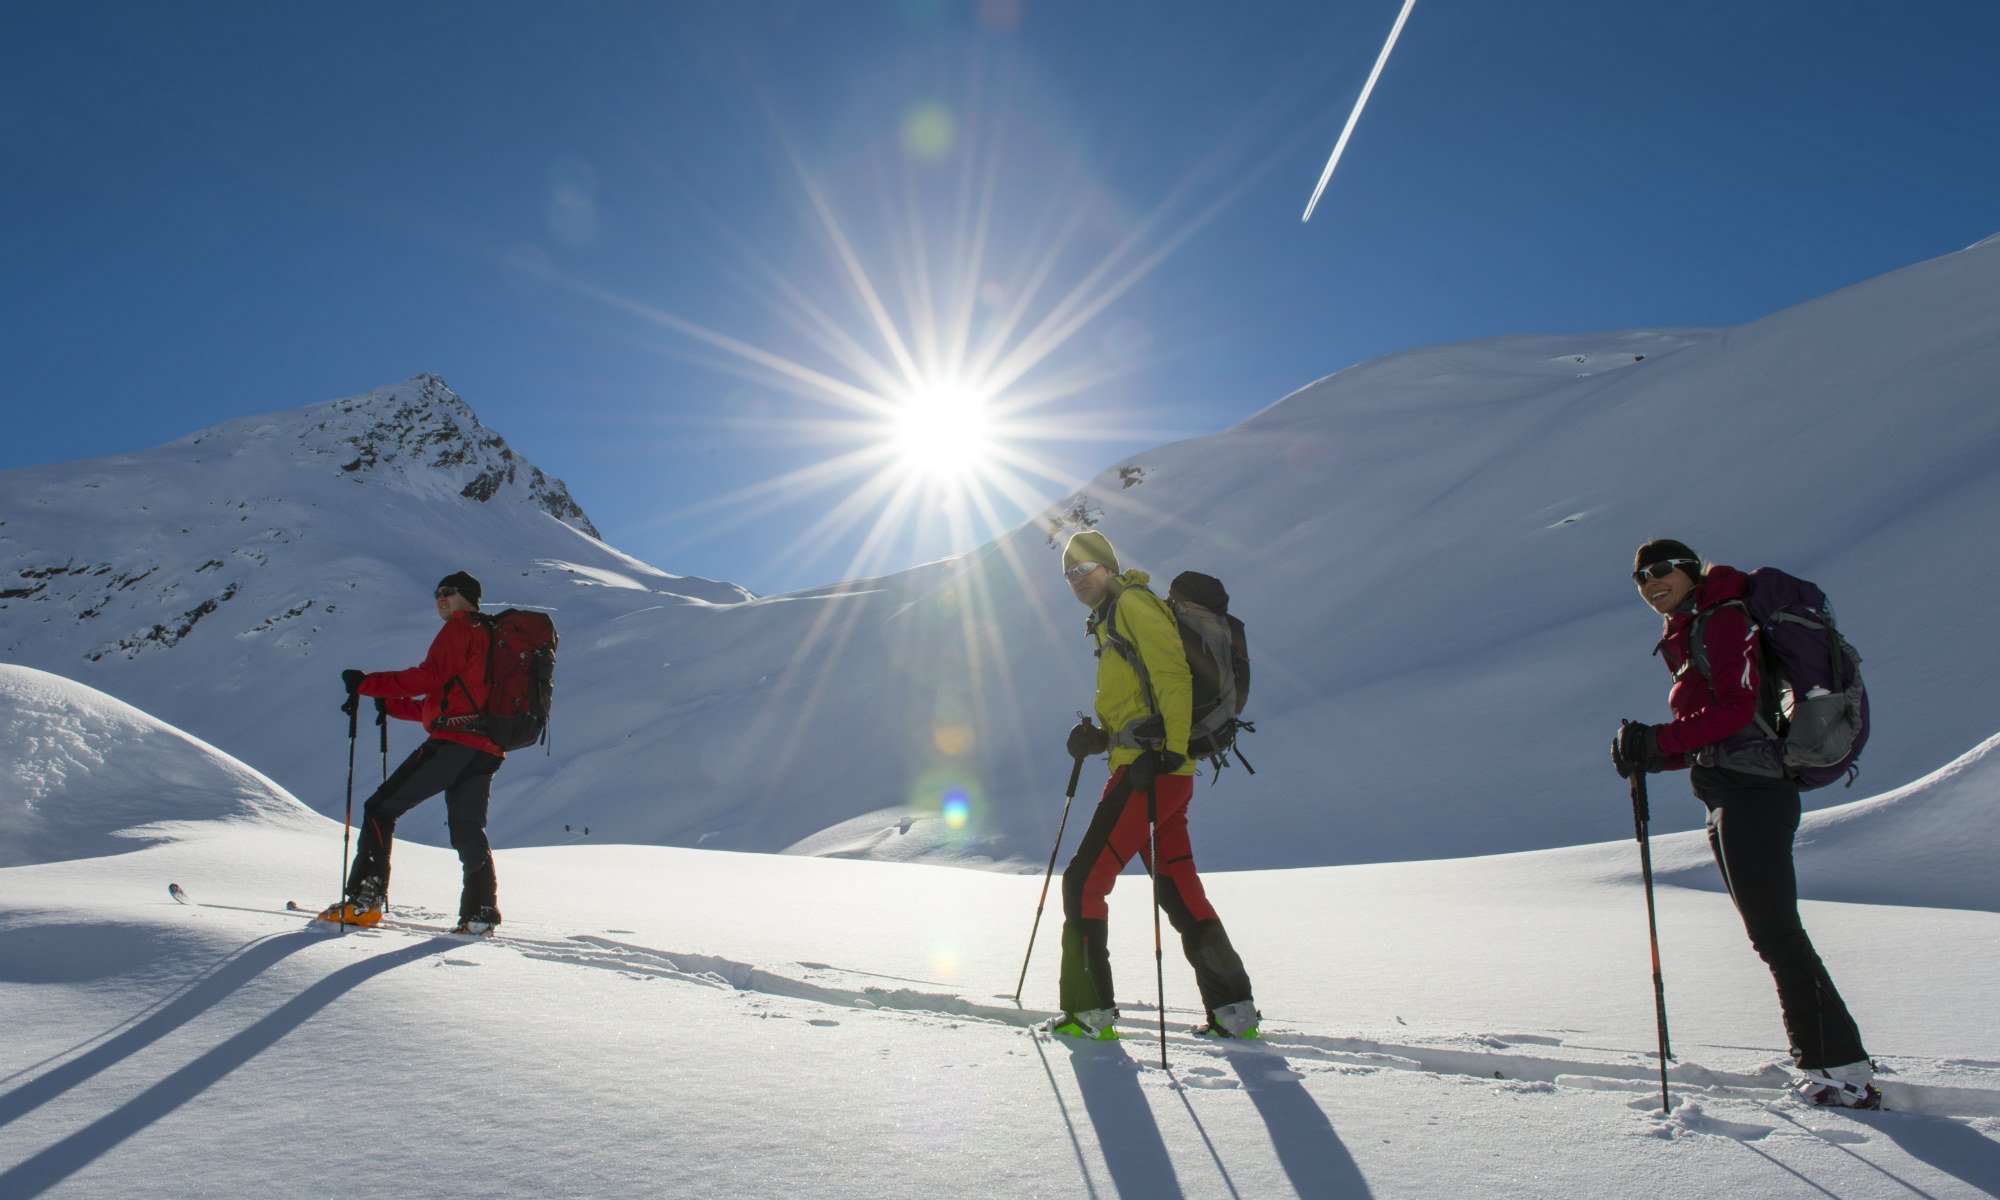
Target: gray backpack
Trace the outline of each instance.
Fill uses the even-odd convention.
[[[1207,759],[1218,771],[1227,764],[1231,751],[1249,774],[1256,772],[1235,742],[1239,732],[1255,732],[1255,725],[1241,718],[1251,683],[1245,626],[1228,612],[1229,596],[1218,578],[1189,570],[1178,575],[1169,587],[1167,602],[1175,617],[1192,678],[1192,708],[1188,755],[1192,759]],[[1107,624],[1107,645],[1120,655],[1138,676],[1149,704],[1155,708],[1149,676],[1136,649],[1116,634],[1115,619]]]

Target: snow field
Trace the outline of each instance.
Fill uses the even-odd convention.
[[[1027,1031],[1054,1000],[1060,900],[1045,913],[1021,1007],[1010,1000],[1041,880],[1044,862],[1068,765],[1050,753],[1088,692],[1088,658],[1038,523],[953,560],[777,598],[655,570],[587,536],[588,518],[429,376],[346,401],[226,424],[146,453],[0,476],[0,657],[0,741],[0,1196],[1064,1196],[1967,1196],[2000,1194],[2000,872],[2000,738],[1977,699],[1998,667],[1984,609],[2000,575],[1984,536],[2000,518],[1993,240],[1731,330],[1518,337],[1401,353],[1319,381],[1235,429],[1119,463],[1057,510],[1100,517],[1128,565],[1222,575],[1253,627],[1257,776],[1198,791],[1192,821],[1211,892],[1256,983],[1270,1041],[1241,1047],[1194,1040],[1195,990],[1167,932],[1168,1067],[1158,1065],[1145,881],[1128,874],[1111,903],[1123,1043],[1075,1046]],[[1889,1113],[1816,1111],[1788,1099],[1775,997],[1715,876],[1683,778],[1655,778],[1652,803],[1675,1106],[1659,1111],[1649,959],[1628,800],[1603,761],[1614,719],[1661,712],[1662,678],[1622,569],[1636,541],[1666,533],[1739,567],[1771,562],[1824,583],[1865,656],[1877,726],[1858,789],[1814,793],[1797,849],[1806,923],[1881,1064]],[[430,637],[429,582],[461,566],[486,579],[490,604],[551,608],[564,632],[554,755],[516,754],[495,786],[503,936],[473,943],[403,928],[332,934],[278,908],[328,901],[339,885],[340,667],[408,666]],[[437,801],[401,826],[392,899],[410,922],[445,919],[458,892]],[[381,768],[364,725],[356,806]]]
[[[19,722],[39,693],[45,722],[74,721],[107,774],[73,771],[52,800],[161,834],[134,851],[0,868],[0,1194],[26,1196],[188,1195],[931,1196],[946,1193],[1071,1196],[1655,1195],[1664,1179],[1694,1194],[1972,1196],[2000,1187],[2000,1037],[1987,1015],[2000,970],[1991,954],[2000,919],[1990,908],[1811,902],[1806,919],[1878,1053],[1893,1113],[1858,1115],[1805,1108],[1786,1098],[1774,998],[1723,895],[1679,884],[1660,887],[1662,943],[1675,1048],[1673,1113],[1659,1112],[1644,916],[1629,842],[1468,860],[1214,874],[1210,887],[1259,986],[1270,1043],[1230,1047],[1192,1039],[1193,981],[1168,942],[1169,1069],[1158,1067],[1143,876],[1127,876],[1113,897],[1113,949],[1127,1041],[1079,1046],[1027,1032],[1053,999],[1058,912],[1046,916],[1021,1010],[1009,998],[1041,880],[931,866],[629,846],[502,850],[503,936],[476,942],[388,928],[338,935],[276,908],[329,896],[338,870],[339,824],[297,813],[274,788],[255,816],[171,821],[187,793],[117,805],[118,759],[157,732],[79,687],[0,671],[0,719]],[[435,921],[452,911],[458,868],[449,850],[399,843],[393,894],[399,917]],[[1894,854],[1896,829],[1929,830],[1872,801],[1896,822],[1816,816],[1829,846],[1854,828]],[[1978,757],[1896,802],[1919,813],[1949,787],[1972,797],[1986,764]],[[183,772],[239,780],[241,769],[211,749],[191,749]],[[1661,838],[1660,863],[1692,873],[1697,835]],[[20,738],[0,743],[9,769],[37,751]],[[201,905],[175,904],[166,882],[181,882]]]

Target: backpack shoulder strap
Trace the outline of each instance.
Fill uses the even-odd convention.
[[[1735,608],[1743,612],[1747,622],[1750,618],[1748,605],[1739,597],[1721,603],[1696,613],[1690,626],[1689,642],[1690,660],[1703,677],[1712,683],[1713,675],[1705,643],[1705,629],[1708,619],[1716,613],[1729,608]]]
[[[1136,646],[1119,632],[1117,618],[1121,602],[1126,591],[1136,590],[1150,592],[1143,585],[1133,584],[1122,590],[1112,598],[1100,627],[1102,634],[1102,646],[1112,649],[1137,675],[1148,709],[1156,713],[1158,709],[1151,686],[1149,673]]]
[[[1690,627],[1690,661],[1713,687],[1713,675],[1704,639],[1706,618],[1729,607],[1743,611],[1745,620],[1758,635],[1759,682],[1758,709],[1752,722],[1762,734],[1773,739],[1781,739],[1783,720],[1779,709],[1776,665],[1768,638],[1763,637],[1757,622],[1753,620],[1747,604],[1740,596],[1698,613]]]
[[[1107,647],[1119,655],[1136,674],[1149,715],[1138,719],[1126,728],[1112,732],[1112,746],[1132,745],[1144,748],[1160,744],[1149,739],[1164,737],[1164,723],[1150,683],[1150,675],[1136,646],[1118,632],[1116,617],[1125,591],[1137,590],[1152,594],[1144,585],[1133,584],[1112,598],[1103,620],[1092,624],[1091,629],[1102,637],[1098,653]]]
[[[484,672],[484,681],[490,691],[493,680],[496,618],[475,611],[469,614],[472,621],[484,634],[487,642]],[[447,696],[454,685],[464,694],[468,705],[477,713],[480,706],[470,692],[461,673],[453,676],[446,684],[442,695]]]

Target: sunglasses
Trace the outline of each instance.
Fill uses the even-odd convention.
[[[1642,585],[1650,579],[1662,579],[1677,567],[1682,565],[1699,567],[1698,560],[1682,558],[1677,558],[1654,563],[1633,571],[1632,578],[1636,584]]]
[[[1088,575],[1092,572],[1100,568],[1101,564],[1094,562],[1081,562],[1065,570],[1062,574],[1066,581],[1074,582]]]
[[[448,597],[461,594],[458,589],[451,587],[440,587],[434,593],[435,599],[441,600]]]

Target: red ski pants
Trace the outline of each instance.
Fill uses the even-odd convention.
[[[1120,873],[1135,856],[1148,865],[1148,796],[1121,784],[1126,769],[1122,767],[1109,778],[1094,817],[1063,877],[1065,916],[1071,919],[1108,920],[1108,897]],[[1193,786],[1193,776],[1163,775],[1155,779],[1156,835],[1161,881],[1161,902],[1174,926],[1217,918],[1199,879],[1192,852],[1187,817]]]

